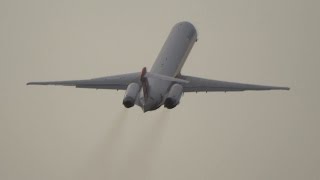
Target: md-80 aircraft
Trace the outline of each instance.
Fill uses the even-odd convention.
[[[109,89],[126,90],[123,101],[123,105],[127,108],[134,106],[135,104],[141,107],[144,112],[155,110],[164,105],[165,108],[171,109],[177,106],[183,93],[188,92],[231,91],[260,90],[289,90],[289,87],[281,87],[258,85],[238,83],[213,80],[190,76],[181,75],[181,70],[194,44],[197,40],[197,32],[194,26],[188,22],[180,22],[173,27],[169,35],[153,65],[149,73],[145,66],[141,72],[130,73],[84,80],[55,81],[43,82],[30,82],[26,85],[51,85],[74,86],[78,88]]]

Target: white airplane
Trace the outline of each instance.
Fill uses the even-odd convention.
[[[194,26],[188,22],[179,22],[172,29],[156,60],[149,73],[145,66],[141,72],[117,75],[84,80],[55,81],[45,82],[30,82],[26,85],[51,85],[74,86],[78,88],[109,89],[126,90],[126,92],[123,100],[123,104],[127,109],[135,105],[135,104],[141,107],[144,112],[155,110],[163,105],[170,110],[179,104],[181,96],[185,92],[232,91],[259,90],[289,90],[289,87],[281,87],[258,85],[229,82],[213,80],[190,76],[181,75],[181,70],[186,60],[188,55],[197,39],[197,32]]]

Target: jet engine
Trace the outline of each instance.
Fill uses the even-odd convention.
[[[179,104],[181,96],[182,96],[183,91],[183,87],[179,84],[174,84],[170,89],[170,90],[166,99],[165,98],[164,107],[165,107],[169,109],[171,109],[175,107]]]
[[[136,83],[132,83],[128,85],[123,101],[123,105],[127,108],[129,108],[133,106],[134,106],[135,101],[140,90],[140,86]]]

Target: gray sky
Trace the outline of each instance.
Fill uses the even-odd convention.
[[[251,0],[209,1],[163,0],[158,2],[144,1],[90,1],[0,0],[0,79],[1,83],[0,104],[0,180],[27,179],[144,179],[224,179],[262,180],[277,179],[320,179],[320,115],[319,111],[320,23],[319,2],[308,0],[287,0],[255,1]],[[29,81],[80,79],[140,71],[144,66],[151,67],[171,28],[176,22],[188,20],[195,25],[199,34],[199,41],[195,45],[181,73],[215,79],[272,85],[291,86],[291,91],[281,91],[185,94],[180,105],[170,111],[162,108],[157,111],[144,114],[137,106],[126,111],[122,105],[123,91],[92,90],[63,87],[24,86]]]

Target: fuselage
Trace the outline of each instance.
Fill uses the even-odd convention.
[[[180,74],[181,69],[183,66],[194,44],[197,40],[197,32],[195,28],[191,23],[187,22],[180,22],[175,25],[172,29],[170,33],[154,63],[150,71],[151,73],[163,75],[171,77],[175,77]],[[171,87],[174,83],[170,81],[167,81],[155,78],[148,78],[148,95],[146,99],[144,99],[145,97],[142,90],[140,90],[139,96],[136,101],[136,104],[142,108],[144,112],[157,109],[163,104],[166,97]]]

